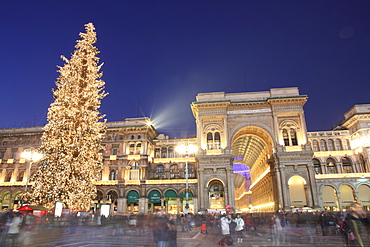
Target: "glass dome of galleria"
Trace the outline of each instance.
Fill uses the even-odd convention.
[[[243,176],[246,180],[250,180],[250,169],[246,166],[244,164],[238,163],[234,163],[233,165],[233,169],[234,173],[237,173]]]

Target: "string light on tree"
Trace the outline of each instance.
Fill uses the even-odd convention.
[[[81,40],[77,40],[76,49],[69,60],[63,56],[61,57],[65,63],[58,71],[60,75],[57,79],[56,84],[57,88],[53,90],[54,101],[48,111],[48,122],[44,128],[42,139],[42,144],[38,151],[44,155],[38,163],[39,169],[34,178],[35,182],[27,196],[28,200],[33,204],[42,205],[49,208],[53,207],[56,201],[63,202],[65,206],[73,210],[82,210],[89,211],[92,201],[96,196],[96,187],[93,183],[97,180],[102,167],[102,155],[99,151],[103,149],[101,143],[106,130],[105,121],[101,120],[105,117],[98,112],[102,100],[106,95],[104,88],[105,82],[100,79],[102,75],[100,71],[102,64],[98,64],[99,59],[96,54],[100,53],[95,46],[96,36],[94,25],[90,23],[85,25],[86,33],[80,33]]]

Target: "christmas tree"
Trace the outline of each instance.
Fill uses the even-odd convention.
[[[63,67],[58,66],[60,75],[57,79],[56,84],[57,88],[53,90],[54,101],[50,106],[48,112],[48,122],[45,126],[41,146],[39,150],[44,156],[38,163],[39,169],[33,178],[35,182],[30,191],[26,193],[26,197],[31,204],[42,205],[51,209],[57,201],[65,203],[66,207],[73,210],[89,210],[93,199],[96,195],[96,187],[94,183],[98,178],[102,168],[102,155],[100,151],[103,149],[101,142],[106,131],[105,121],[102,121],[103,116],[98,110],[102,100],[106,95],[104,88],[105,82],[99,78],[103,75],[99,71],[103,64],[99,64],[98,51],[94,45],[96,41],[96,35],[93,23],[85,24],[86,33],[80,33],[81,40],[77,41],[76,49],[69,60],[63,56],[61,56],[65,63]]]

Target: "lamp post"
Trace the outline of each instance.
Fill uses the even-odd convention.
[[[198,150],[197,146],[191,144],[185,143],[187,144],[182,144],[176,147],[176,151],[179,153],[184,154],[186,159],[185,168],[186,189],[186,198],[185,213],[189,213],[189,195],[188,172],[188,160],[189,154],[197,152]]]
[[[28,166],[27,173],[27,177],[25,189],[26,193],[28,190],[28,184],[29,182],[31,169],[33,162],[37,162],[39,160],[43,157],[43,155],[33,150],[25,150],[25,151],[21,153],[21,157],[26,159],[30,161]]]

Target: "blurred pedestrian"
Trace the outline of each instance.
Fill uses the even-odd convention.
[[[242,243],[243,238],[242,237],[242,231],[244,228],[244,221],[240,216],[240,214],[237,214],[236,218],[233,220],[236,224],[235,229],[237,236],[238,240],[237,241],[238,243]]]
[[[20,214],[16,213],[13,213],[13,218],[8,224],[8,232],[7,234],[9,238],[11,243],[10,244],[11,247],[14,247],[18,245],[18,240],[21,224],[22,226],[23,218]]]
[[[347,216],[345,221],[351,231],[350,235],[348,235],[350,244],[352,246],[366,247],[370,246],[370,242],[369,235],[367,231],[367,230],[369,226],[369,222],[366,216],[366,214],[362,207],[358,202],[355,202],[351,204],[350,212]]]
[[[166,244],[168,240],[168,230],[169,230],[166,218],[164,216],[160,215],[154,219],[153,224],[153,239],[156,244],[156,247],[166,247]]]

